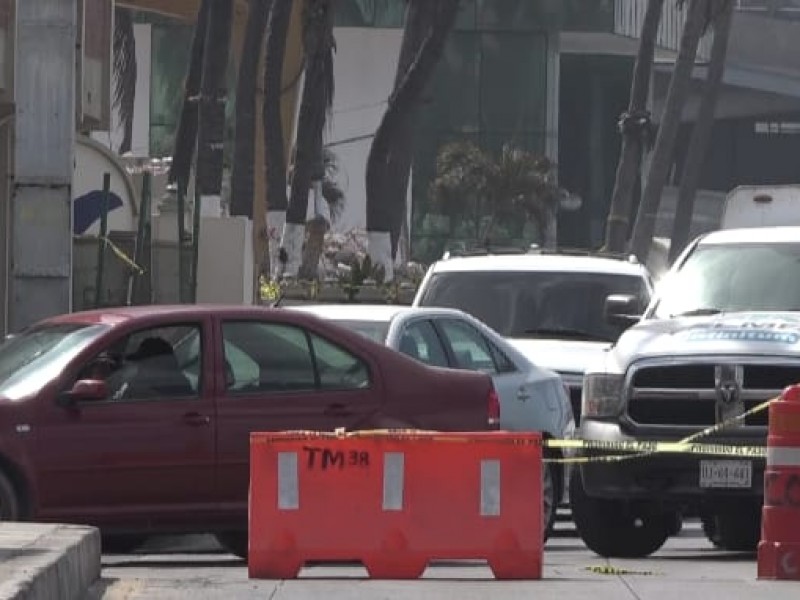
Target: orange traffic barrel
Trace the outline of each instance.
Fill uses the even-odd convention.
[[[769,424],[767,446],[767,463],[766,467],[761,539],[758,548],[758,577],[764,579],[800,580],[800,384],[785,389],[780,398],[773,401],[769,407]]]
[[[431,560],[471,559],[486,560],[497,579],[541,579],[543,551],[542,494],[542,451],[540,434],[495,432],[476,433],[388,432],[333,434],[310,432],[253,433],[251,439],[248,570],[251,578],[288,579],[297,577],[306,562],[361,561],[372,578],[407,579],[420,577]]]

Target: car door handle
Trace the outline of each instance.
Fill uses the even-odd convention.
[[[531,396],[524,387],[517,390],[517,399],[521,401],[525,401],[531,398]]]
[[[184,414],[184,422],[189,425],[194,426],[204,426],[210,424],[211,420],[209,416],[194,412]]]
[[[352,416],[352,411],[348,410],[346,406],[342,404],[336,403],[330,405],[325,409],[324,414],[325,416],[336,417],[345,417]]]

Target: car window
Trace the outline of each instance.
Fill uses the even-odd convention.
[[[498,372],[501,373],[509,373],[517,371],[517,367],[498,346],[484,336],[484,338],[490,351]]]
[[[273,323],[238,321],[223,323],[223,334],[226,376],[226,388],[229,393],[283,392],[297,392],[321,389],[348,389],[369,387],[369,370],[362,361],[340,347],[297,326]]]
[[[458,368],[481,371],[490,374],[496,374],[498,370],[487,342],[480,332],[467,323],[450,319],[441,319],[439,324],[445,339],[451,349]]]
[[[314,334],[310,334],[313,349],[319,376],[319,384],[321,388],[326,390],[364,388],[369,386],[369,371],[365,363],[342,348]]]
[[[611,294],[631,294],[637,297],[643,310],[649,300],[649,289],[645,278],[632,275],[608,273],[540,271],[471,271],[434,273],[421,296],[420,305],[460,309],[472,315],[505,337],[532,337],[597,341],[615,341],[625,327],[608,323],[604,315],[605,300]]]
[[[86,364],[79,373],[78,379],[103,379],[109,388],[109,400],[118,401],[152,400],[171,398],[196,398],[200,395],[199,367],[202,363],[201,325],[197,324],[181,324],[140,330],[107,347]]]
[[[437,333],[429,320],[420,320],[412,323],[407,326],[401,335],[398,349],[402,353],[433,366],[445,367],[449,366],[445,350]]]

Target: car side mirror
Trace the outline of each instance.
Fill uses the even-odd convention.
[[[66,408],[74,406],[76,402],[85,401],[100,401],[108,398],[109,392],[106,382],[102,380],[87,379],[85,380],[78,380],[74,385],[71,390],[60,395],[58,401],[59,405]]]
[[[639,302],[637,296],[625,294],[615,294],[607,297],[604,306],[604,317],[607,323],[614,325],[621,325],[627,327],[637,323],[641,318]]]

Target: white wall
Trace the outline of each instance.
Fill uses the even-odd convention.
[[[136,231],[135,200],[127,176],[118,162],[110,157],[99,147],[90,141],[78,139],[75,148],[75,166],[72,196],[74,200],[89,192],[103,189],[103,176],[106,171],[110,174],[110,189],[122,199],[124,205],[108,213],[108,231]],[[93,224],[84,234],[89,235],[97,235],[99,231],[99,221]]]
[[[337,223],[332,226],[335,231],[344,232],[354,228],[366,229],[366,194],[365,185],[366,163],[373,135],[386,108],[386,102],[392,90],[402,37],[402,29],[356,28],[336,28],[335,33],[337,47],[334,63],[336,85],[331,128],[327,133],[326,140],[339,159],[341,185],[346,195],[346,204],[344,212]]]

